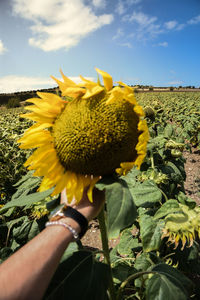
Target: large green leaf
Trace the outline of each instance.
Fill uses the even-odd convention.
[[[176,269],[166,264],[161,263],[163,264],[159,264],[152,268],[152,271],[159,273],[152,276],[148,282],[147,288],[146,291],[147,300],[187,300],[190,292],[191,292],[193,285],[191,281],[184,275]]]
[[[173,132],[173,126],[172,125],[168,123],[165,128],[164,131],[164,136],[168,138],[172,136]]]
[[[123,258],[120,260],[116,261],[112,269],[112,273],[114,278],[114,282],[117,284],[121,284],[121,282],[122,282],[128,278],[128,277],[134,273],[138,272],[137,271],[127,260],[124,260]]]
[[[146,290],[146,300],[187,300],[188,298],[184,291],[171,282],[165,275],[159,274],[154,274],[148,281],[147,287]]]
[[[134,266],[138,271],[145,271],[149,269],[151,266],[152,268],[152,263],[153,263],[150,258],[149,253],[144,253],[144,252],[142,253],[138,255],[137,255]]]
[[[134,237],[131,231],[131,229],[125,229],[122,233],[120,239],[120,241],[117,247],[117,250],[119,254],[123,256],[127,256],[131,257],[134,255],[134,251],[138,250],[137,251],[137,252],[142,250],[142,244],[138,242],[138,239]]]
[[[189,291],[193,288],[193,284],[191,280],[186,277],[185,275],[175,268],[167,264],[162,263],[157,265],[152,268],[152,271],[155,271],[168,277],[168,279],[177,285],[178,285],[183,289],[185,289],[185,291]]]
[[[109,273],[108,266],[102,263],[95,261],[92,252],[86,251],[79,251],[74,253],[60,264],[50,284],[44,299],[53,300],[63,300],[67,299],[80,300],[78,299],[87,300],[108,300],[107,293]]]
[[[140,211],[140,216],[139,221],[140,227],[140,231],[142,242],[144,252],[149,252],[153,250],[159,250],[161,243],[162,229],[164,225],[164,221],[160,220],[158,222],[154,220],[152,216],[149,215],[144,213]]]
[[[108,229],[109,238],[114,238],[118,237],[121,230],[127,227],[132,225],[135,220],[137,216],[137,211],[130,192],[127,185],[125,181],[121,179],[112,177],[106,177],[96,184],[96,187],[101,190],[105,190],[105,195],[107,207],[107,211]]]
[[[179,205],[179,202],[178,201],[174,199],[171,199],[169,200],[162,205],[157,211],[154,216],[154,220],[156,220],[160,218],[164,217],[170,213],[181,212],[182,212],[182,210]]]
[[[28,235],[30,231],[32,224],[28,218],[27,216],[26,218],[21,225],[13,228],[13,230],[12,235],[14,239],[15,239],[18,244],[23,244],[27,241],[28,237]]]
[[[191,208],[195,208],[196,204],[196,201],[193,199],[189,197],[182,192],[180,191],[178,195],[178,201],[181,202],[181,203],[186,205],[190,207]]]
[[[37,202],[42,200],[49,196],[52,193],[53,189],[53,188],[43,192],[38,192],[28,195],[22,196],[14,200],[10,201],[4,206],[0,209],[0,214],[2,213],[9,208],[12,207],[18,206],[19,207],[23,206],[30,205]]]
[[[154,206],[156,202],[160,202],[162,198],[162,194],[160,190],[154,182],[150,180],[148,180],[132,188],[130,188],[130,192],[133,198],[136,205],[136,206],[145,207],[150,207]]]

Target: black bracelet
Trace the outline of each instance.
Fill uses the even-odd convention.
[[[66,206],[66,208],[64,207],[62,211],[65,216],[68,217],[69,217],[76,221],[79,225],[81,229],[81,232],[79,234],[79,238],[82,238],[83,236],[86,232],[88,228],[88,220],[79,212],[75,209],[69,206]]]

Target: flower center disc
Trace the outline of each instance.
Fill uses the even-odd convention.
[[[52,134],[54,138],[54,145],[61,163],[66,169],[79,174],[107,175],[112,173],[115,169],[119,167],[121,162],[135,161],[137,154],[135,148],[138,142],[138,137],[140,133],[137,128],[139,119],[133,108],[132,104],[125,100],[115,101],[114,103],[106,105],[106,98],[98,100],[92,98],[88,99],[77,99],[72,101],[67,104],[64,110],[57,119],[54,125]]]

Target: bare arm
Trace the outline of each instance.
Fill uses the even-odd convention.
[[[38,300],[42,298],[65,250],[69,244],[73,239],[72,233],[67,229],[61,226],[50,226],[45,229],[38,235],[0,265],[0,300]],[[85,216],[89,221],[93,218],[98,215],[103,204],[104,194],[98,190],[94,190],[94,203],[92,204],[89,202],[85,193],[83,198],[78,206],[72,206],[75,208]],[[80,228],[77,222],[68,217],[62,218],[75,229],[80,233]],[[65,201],[63,194],[61,199]]]

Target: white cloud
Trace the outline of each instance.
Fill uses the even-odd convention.
[[[1,39],[0,42],[0,55],[5,53],[7,50],[4,45]]]
[[[134,28],[133,29],[134,33],[129,34],[129,37],[133,37],[138,40],[143,40],[143,41],[157,37],[160,34],[164,32],[164,30],[162,29],[160,24],[157,24],[157,17],[153,16],[147,16],[149,15],[142,13],[144,12],[140,12],[132,11],[134,12],[130,15],[124,15],[122,19],[123,21],[133,23]]]
[[[122,0],[118,0],[118,13],[122,15],[120,19],[124,22],[133,24],[130,26],[129,24],[129,32],[127,33],[126,38],[129,39],[135,38],[133,39],[144,42],[157,38],[160,34],[168,34],[172,31],[179,31],[183,30],[186,26],[200,23],[200,15],[197,16],[184,23],[180,23],[176,20],[170,20],[163,23],[159,21],[157,17],[146,14],[140,10],[137,9],[132,11],[132,13],[124,13],[128,11],[127,10],[128,5],[139,3],[141,1],[133,0],[124,0],[122,3]],[[120,29],[113,38],[114,40],[122,36],[120,32],[123,32],[123,36],[125,37],[126,32]],[[165,47],[169,46],[167,42],[163,42],[152,45],[157,46]],[[131,28],[133,32],[130,32]],[[130,12],[130,8],[129,11]]]
[[[21,91],[25,91],[41,89],[46,88],[56,87],[57,83],[52,80],[51,78],[37,77],[29,77],[13,75],[7,75],[9,76],[0,77],[0,93],[9,93]],[[81,81],[80,77],[69,77],[69,78],[77,83],[81,82]],[[85,77],[85,78],[90,80],[94,80],[94,78],[90,77]],[[61,80],[63,79],[59,78],[57,78]]]
[[[168,47],[168,42],[162,42],[157,45],[163,47]]]
[[[183,84],[183,81],[179,80],[176,80],[168,82],[168,85],[179,85]]]
[[[177,26],[178,22],[174,20],[173,21],[169,21],[164,24],[165,27],[170,30],[175,28]]]
[[[127,20],[128,17],[129,22],[135,22],[144,27],[149,26],[151,24],[153,24],[156,20],[157,22],[157,17],[150,17],[142,12],[135,12],[135,11],[129,16],[125,16],[124,20]]]
[[[115,10],[117,14],[118,13],[120,15],[124,14],[126,12],[126,8],[125,7],[124,2],[122,2],[121,0],[119,1],[118,2]]]
[[[143,0],[119,0],[115,9],[115,12],[119,14],[119,15],[123,15],[130,7],[130,6],[135,5],[141,2]]]
[[[124,31],[120,28],[118,28],[116,34],[114,35],[112,39],[115,40],[120,38],[124,35]]]
[[[15,14],[20,16],[25,19],[32,21],[34,25],[31,28],[33,35],[29,40],[30,45],[37,47],[45,51],[51,51],[61,49],[61,48],[68,49],[78,44],[81,39],[105,25],[110,24],[113,20],[113,15],[109,14],[104,14],[96,16],[89,5],[84,4],[84,0],[33,0],[13,0],[13,10]],[[98,7],[101,5],[100,0],[93,0],[92,4]]]
[[[104,8],[106,7],[106,0],[92,0],[92,3],[94,7],[103,9]]]
[[[137,4],[143,1],[141,0],[126,0],[126,2],[128,5]]]
[[[179,31],[183,29],[184,27],[185,29],[186,24],[178,24],[176,28],[177,31]]]
[[[183,29],[186,25],[184,24],[180,24],[175,20],[171,21],[169,21],[164,23],[164,27],[168,30],[174,30],[179,31]]]
[[[195,17],[194,17],[187,22],[189,25],[194,25],[200,23],[200,15],[199,15]]]
[[[127,42],[123,43],[121,43],[118,45],[125,47],[132,48],[132,47],[131,43]]]

